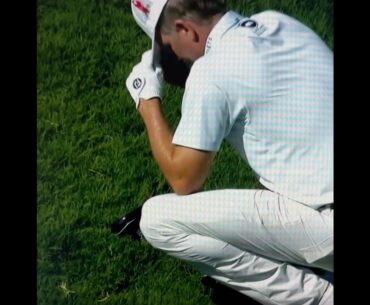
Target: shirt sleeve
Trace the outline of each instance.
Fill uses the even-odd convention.
[[[220,87],[209,77],[201,73],[192,71],[188,79],[182,103],[182,115],[178,126],[175,132],[172,143],[174,144],[207,151],[218,151],[224,138],[228,135],[230,127],[229,118],[229,110],[226,96]]]

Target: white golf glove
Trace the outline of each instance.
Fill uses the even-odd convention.
[[[126,81],[126,86],[136,104],[136,108],[138,108],[140,98],[145,99],[149,99],[155,97],[161,98],[162,87],[163,79],[163,73],[162,69],[159,65],[154,69],[152,65],[152,49],[143,53],[142,58],[140,63],[135,66]]]

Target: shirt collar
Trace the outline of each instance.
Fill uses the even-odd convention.
[[[222,37],[228,30],[236,25],[240,20],[244,18],[244,17],[233,11],[228,11],[228,12],[223,15],[223,16],[214,27],[211,31],[207,39],[205,49],[205,54],[207,54]]]

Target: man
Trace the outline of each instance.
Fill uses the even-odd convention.
[[[144,53],[141,62],[135,67],[125,83],[146,126],[153,155],[175,193],[153,197],[145,203],[142,209],[140,228],[146,240],[153,246],[175,257],[186,260],[203,273],[263,304],[333,304],[333,285],[312,272],[307,266],[333,271],[333,54],[314,32],[296,20],[278,12],[268,11],[247,18],[225,9],[224,0],[169,0],[135,1],[131,3],[135,20],[153,40],[152,50]],[[221,190],[200,192],[216,154],[224,138],[229,142],[256,173],[266,190]],[[185,87],[181,119],[174,134],[170,130],[161,112],[161,85],[163,78],[159,55],[161,47],[170,49],[191,68]]]

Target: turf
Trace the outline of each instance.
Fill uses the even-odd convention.
[[[122,214],[141,204],[153,190],[158,194],[167,193],[171,191],[152,158],[144,126],[123,84],[135,63],[139,61],[142,52],[150,47],[150,41],[134,22],[130,12],[130,0],[39,0],[37,11],[37,131],[37,301],[38,305],[83,304],[149,304],[208,305],[213,304],[209,292],[200,284],[200,274],[186,264],[172,258],[142,242],[133,242],[128,238],[119,239],[110,233],[109,224]],[[333,1],[285,0],[228,1],[229,7],[247,15],[266,9],[275,9],[294,16],[310,26],[333,48],[333,22],[332,11]],[[227,144],[223,145],[205,185],[206,190],[221,188],[255,188],[260,186],[249,169]],[[164,112],[174,129],[179,120],[182,89],[166,86],[164,93]]]

